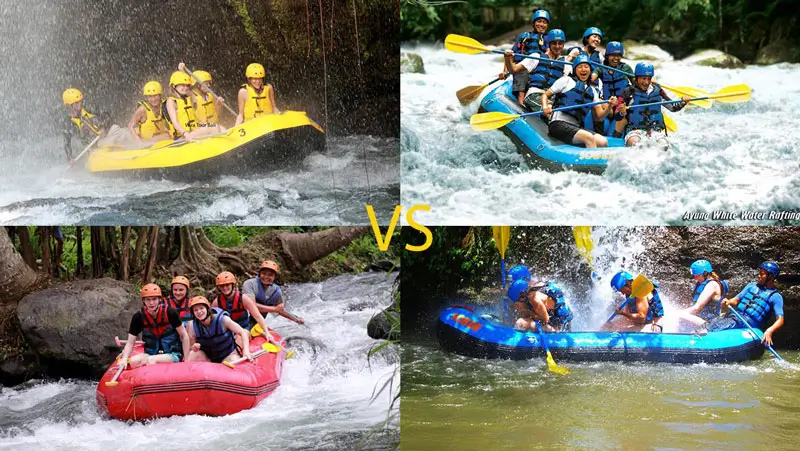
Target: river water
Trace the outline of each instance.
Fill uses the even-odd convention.
[[[183,183],[166,180],[145,181],[101,176],[77,169],[69,169],[65,161],[60,139],[53,138],[40,142],[0,142],[0,224],[114,224],[146,225],[157,224],[180,225],[200,224],[249,225],[335,225],[368,223],[364,204],[372,204],[376,211],[391,211],[399,202],[399,144],[398,139],[357,135],[341,137],[328,137],[326,152],[309,155],[299,168],[273,171],[257,177],[226,176],[193,183]]]
[[[402,394],[401,422],[403,447],[409,449],[469,450],[490,449],[599,450],[666,450],[689,449],[718,450],[797,450],[800,435],[800,371],[784,367],[767,354],[761,360],[743,364],[689,365],[612,363],[567,363],[570,375],[560,376],[549,372],[543,359],[524,361],[488,361],[447,354],[440,350],[436,341],[423,340],[407,343],[404,336],[402,359]],[[800,352],[779,351],[785,359],[796,364],[800,361]]]
[[[490,82],[502,70],[502,57],[495,54],[470,55],[448,52],[440,45],[403,46],[401,50],[419,54],[424,59],[425,74],[402,73],[401,82],[402,205],[425,204],[432,206],[425,219],[431,223],[446,225],[541,224],[658,225],[683,223],[684,212],[725,210],[736,212],[738,218],[740,210],[781,211],[800,208],[797,131],[800,88],[796,75],[800,65],[749,66],[743,69],[719,69],[678,62],[657,63],[656,78],[671,85],[694,87],[714,92],[728,85],[746,83],[752,88],[752,101],[740,104],[715,103],[712,109],[691,108],[671,115],[680,128],[672,138],[679,151],[664,153],[653,149],[613,160],[604,174],[596,175],[567,171],[553,173],[526,167],[514,144],[499,131],[477,132],[470,129],[469,118],[478,111],[479,101],[462,108],[454,94],[461,88]],[[752,223],[771,223],[764,219]],[[742,221],[725,221],[725,225]]]
[[[272,318],[267,321],[286,338],[301,336],[309,339],[291,339],[289,343],[297,349],[297,355],[285,362],[281,384],[274,394],[252,409],[224,417],[185,416],[160,419],[144,423],[127,423],[101,417],[94,401],[97,381],[32,381],[17,387],[0,389],[0,450],[35,450],[48,449],[69,450],[210,449],[339,450],[359,447],[383,449],[398,441],[396,422],[391,422],[388,431],[381,426],[388,416],[391,399],[396,393],[387,390],[370,399],[387,380],[392,380],[395,391],[399,383],[399,350],[389,347],[367,359],[367,351],[381,342],[368,338],[365,326],[371,316],[391,303],[391,287],[395,276],[382,273],[366,273],[357,275],[344,275],[319,283],[286,285],[287,308],[305,319],[309,329],[281,319]]]

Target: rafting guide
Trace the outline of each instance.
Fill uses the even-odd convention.
[[[800,220],[800,212],[796,211],[738,211],[740,212],[718,210],[710,212],[691,212],[687,211],[682,215],[682,220],[687,221],[698,221],[719,220],[723,221],[734,220],[742,220],[746,221],[759,220]]]

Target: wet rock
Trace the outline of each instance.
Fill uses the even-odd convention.
[[[400,331],[391,331],[393,323],[399,323],[400,319],[400,315],[394,307],[395,306],[390,306],[372,317],[368,323],[367,328],[368,335],[374,339],[400,340]]]
[[[635,61],[643,60],[656,61],[673,61],[673,56],[658,46],[653,44],[648,44],[626,39],[623,43],[625,54],[625,59]]]
[[[682,60],[682,62],[704,66],[708,66],[720,68],[744,68],[744,63],[734,56],[730,55],[718,50],[709,49],[707,50],[701,50]]]
[[[105,278],[93,280],[82,280],[32,293],[21,300],[17,312],[21,330],[30,347],[45,363],[49,369],[60,370],[72,375],[96,375],[102,373],[119,352],[114,342],[115,335],[125,340],[131,316],[142,306],[132,284]]]
[[[758,50],[754,64],[769,65],[784,62],[788,62],[793,63],[800,62],[800,50],[799,50],[789,42],[784,40],[777,40],[779,41],[774,41]]]
[[[401,73],[418,73],[423,74],[425,73],[424,64],[422,58],[418,54],[405,52],[401,52],[400,57],[400,61]]]
[[[388,272],[393,270],[397,270],[401,267],[399,262],[395,262],[388,260],[380,260],[372,263],[367,267],[366,271],[384,272]]]

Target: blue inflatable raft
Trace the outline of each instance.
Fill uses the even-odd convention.
[[[567,169],[596,173],[604,171],[609,161],[623,152],[630,152],[634,148],[625,148],[623,139],[608,137],[609,147],[605,148],[589,149],[581,146],[569,145],[550,137],[548,133],[548,124],[539,116],[529,116],[512,121],[501,129],[521,150],[529,165],[547,170],[556,171]],[[500,112],[508,114],[521,114],[529,112],[519,104],[512,94],[512,80],[510,76],[507,80],[487,93],[481,101],[479,112]]]
[[[764,347],[747,328],[713,332],[703,335],[672,333],[606,332],[577,332],[544,334],[553,357],[560,360],[589,361],[636,361],[690,363],[721,363],[746,361],[760,358],[764,352]],[[452,306],[443,310],[438,319],[437,334],[440,345],[445,351],[476,358],[521,360],[544,356],[539,333],[518,331],[488,315],[478,315],[468,306]]]

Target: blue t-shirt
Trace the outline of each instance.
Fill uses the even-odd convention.
[[[773,294],[769,295],[769,299],[768,301],[772,308],[773,312],[776,317],[784,317],[783,304],[783,297],[779,292],[775,291]],[[744,298],[746,293],[750,290],[754,288],[759,291],[767,289],[759,287],[756,282],[751,282],[742,289],[736,296],[740,301]]]

